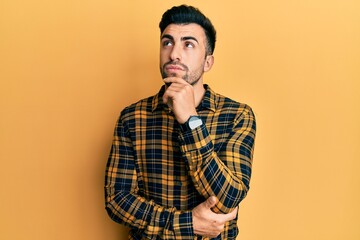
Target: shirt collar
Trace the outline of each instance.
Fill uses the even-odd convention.
[[[217,96],[215,92],[206,84],[204,84],[205,92],[204,96],[202,100],[197,108],[198,111],[206,109],[210,110],[214,112],[216,111],[217,105]],[[153,97],[152,104],[152,110],[153,112],[158,109],[169,110],[168,106],[167,105],[163,103],[163,98],[162,98],[165,91],[165,85],[163,85],[160,89],[158,93]]]

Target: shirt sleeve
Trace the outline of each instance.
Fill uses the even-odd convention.
[[[137,177],[134,160],[134,152],[131,140],[128,136],[126,128],[119,119],[116,126],[112,145],[109,158],[107,163],[105,175],[105,207],[109,215],[114,221],[125,225],[146,236],[159,236],[163,239],[192,239],[194,235],[192,225],[192,215],[190,211],[180,211],[173,208],[165,208],[146,199],[139,194]]]
[[[235,119],[229,123],[230,130],[220,148],[215,153],[213,140],[205,124],[193,130],[185,131],[181,132],[179,136],[182,154],[189,167],[189,172],[195,187],[200,194],[206,198],[211,196],[215,196],[220,200],[213,210],[216,212],[226,213],[230,212],[239,205],[240,202],[244,199],[248,192],[251,173],[252,160],[256,127],[255,117],[250,107],[246,107],[244,111],[238,113]],[[222,123],[213,123],[216,124],[224,124]]]

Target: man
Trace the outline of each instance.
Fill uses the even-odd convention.
[[[106,170],[105,190],[106,208],[110,217],[115,221],[131,227],[129,239],[235,239],[238,233],[236,221],[238,205],[246,195],[249,188],[255,133],[255,118],[250,107],[219,95],[208,86],[203,84],[203,73],[210,70],[214,62],[213,52],[215,46],[216,32],[210,21],[197,8],[183,5],[169,9],[163,15],[160,24],[161,35],[160,40],[160,70],[165,83],[156,95],[142,100],[125,108],[121,113],[115,129],[114,138]]]

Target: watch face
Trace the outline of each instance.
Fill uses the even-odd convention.
[[[191,130],[192,130],[202,125],[202,121],[199,117],[195,116],[191,116],[193,117],[190,117],[189,122],[189,126]]]

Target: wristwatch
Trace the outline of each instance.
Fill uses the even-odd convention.
[[[190,116],[188,120],[183,124],[181,124],[181,127],[183,131],[189,130],[193,130],[198,127],[202,125],[203,123],[203,122],[199,116]]]

